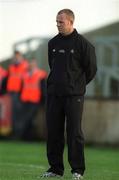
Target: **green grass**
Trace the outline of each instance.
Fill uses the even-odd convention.
[[[48,165],[46,155],[46,145],[42,143],[33,143],[13,142],[0,142],[0,180],[36,180],[41,179],[40,176],[46,169],[47,171]],[[86,169],[84,177],[84,180],[119,180],[119,153],[118,149],[114,150],[115,149],[103,148],[94,148],[87,147],[85,148],[86,164]],[[64,157],[65,167],[65,173],[63,178],[61,179],[65,180],[69,180],[73,178],[72,177],[70,171],[70,167],[67,161],[67,150],[65,149]],[[58,178],[50,178],[50,180],[54,179],[55,180]]]

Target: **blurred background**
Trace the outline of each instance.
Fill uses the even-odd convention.
[[[9,138],[23,140],[21,139],[31,140],[46,141],[47,133],[45,121],[45,99],[46,87],[45,83],[47,78],[47,75],[42,78],[40,76],[40,86],[39,90],[42,94],[43,98],[37,103],[37,112],[35,111],[30,115],[26,112],[30,111],[29,106],[20,99],[20,95],[23,89],[23,83],[18,95],[18,101],[14,102],[19,106],[17,110],[14,109],[13,100],[13,91],[10,91],[6,84],[8,81],[10,74],[10,68],[13,64],[13,60],[17,58],[15,52],[19,53],[20,51],[21,58],[31,64],[34,58],[37,62],[37,68],[48,74],[49,70],[47,59],[47,44],[50,38],[51,38],[57,34],[56,21],[56,15],[59,10],[63,8],[71,8],[75,14],[75,22],[74,26],[78,32],[82,34],[95,46],[98,66],[98,71],[94,80],[87,86],[87,90],[85,100],[83,118],[83,127],[85,138],[87,144],[111,145],[115,146],[119,146],[119,12],[119,0],[65,0],[67,1],[61,0],[57,2],[53,0],[0,0],[0,65],[6,72],[3,78],[0,77],[1,92],[0,97],[0,138],[5,139]],[[34,103],[29,102],[30,108],[33,109]],[[13,114],[18,111],[15,121],[13,116]],[[14,132],[13,134],[14,128],[19,128]],[[31,118],[32,115],[35,118]],[[24,121],[20,119],[25,119]],[[16,98],[16,91],[15,96]]]

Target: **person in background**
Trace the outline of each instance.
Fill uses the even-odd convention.
[[[13,132],[13,138],[17,138],[17,125],[18,127],[17,121],[18,117],[20,117],[22,116],[21,111],[21,104],[19,99],[21,88],[23,76],[26,71],[27,71],[28,67],[28,60],[25,59],[21,53],[22,52],[16,51],[14,52],[14,56],[12,61],[8,68],[8,72],[7,85],[6,84],[7,91],[10,95],[12,100],[12,116]]]
[[[1,139],[5,139],[10,135],[11,131],[11,116],[9,115],[11,115],[10,111],[11,113],[10,108],[11,110],[10,105],[11,105],[10,102],[11,102],[9,97],[6,91],[6,84],[8,73],[6,69],[5,70],[1,64],[0,66],[0,137]]]
[[[84,99],[84,95],[86,90],[86,85],[94,78],[97,69],[96,64],[95,48],[92,44],[81,35],[77,31],[73,26],[74,20],[74,13],[69,9],[63,9],[58,12],[56,19],[57,26],[59,33],[53,38],[49,41],[48,46],[48,60],[50,68],[50,71],[47,82],[47,109],[46,116],[48,133],[47,146],[47,153],[48,161],[50,166],[48,170],[41,176],[45,178],[52,177],[59,177],[63,176],[64,172],[63,156],[65,140],[64,142],[65,120],[66,122],[67,141],[68,147],[68,159],[71,169],[73,179],[78,180],[82,179],[85,169],[84,146],[84,138],[81,126],[82,119],[82,115]]]
[[[18,122],[21,123],[21,126],[19,126],[19,130],[17,130],[19,133],[19,137],[27,139],[33,138],[34,135],[33,135],[32,131],[35,117],[36,117],[39,107],[39,106],[44,100],[46,89],[45,83],[46,81],[47,74],[45,70],[39,69],[37,63],[36,59],[32,59],[29,65],[28,71],[24,74],[23,78],[22,91],[21,89],[20,99],[22,103],[23,112],[22,110],[23,115],[21,120]]]
[[[8,74],[7,70],[2,67],[2,65],[0,65],[0,95],[1,95],[5,94],[6,90],[6,79]]]

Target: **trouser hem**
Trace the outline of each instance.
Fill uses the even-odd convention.
[[[63,176],[64,172],[64,171],[54,168],[49,168],[47,172],[52,172],[58,175]]]

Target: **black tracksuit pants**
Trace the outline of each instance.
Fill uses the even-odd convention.
[[[47,153],[48,161],[50,165],[50,167],[49,171],[52,171],[58,174],[63,175],[64,169],[63,158],[64,144],[64,140],[65,124],[66,126],[67,137],[68,151],[68,160],[72,170],[71,171],[72,173],[75,172],[79,173],[83,175],[85,169],[84,150],[84,139],[83,134],[81,128],[81,123],[83,107],[84,97],[82,96],[55,96],[49,95],[47,98],[47,111],[46,115],[47,121],[48,134],[47,147]]]

